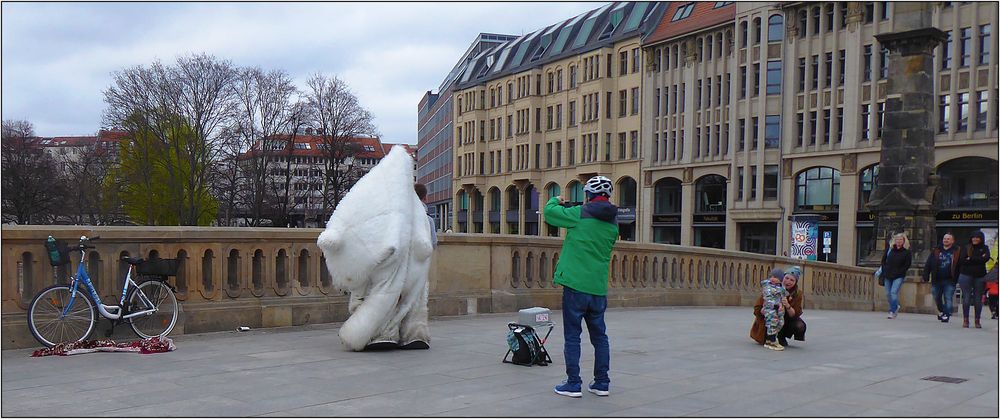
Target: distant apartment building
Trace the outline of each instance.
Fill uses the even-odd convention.
[[[877,181],[889,70],[889,51],[881,46],[873,35],[893,31],[893,2],[691,2],[670,4],[658,27],[643,40],[646,63],[643,75],[643,181],[640,201],[648,203],[639,219],[640,240],[779,254],[789,247],[789,215],[820,214],[819,235],[832,238],[829,260],[852,265],[867,256],[875,244],[874,216],[865,205]],[[939,234],[950,230],[963,242],[974,229],[997,228],[998,111],[996,39],[991,36],[998,17],[997,2],[936,2],[933,6],[933,25],[949,34],[949,40],[936,48],[935,55],[936,139],[937,174],[941,176],[937,225]]]
[[[453,129],[452,124],[453,112],[452,89],[458,75],[462,73],[472,59],[501,43],[515,39],[518,36],[484,33],[480,33],[472,43],[439,87],[436,94],[428,90],[418,104],[418,125],[417,182],[423,183],[428,189],[427,203],[438,230],[444,231],[453,229],[452,204],[452,149]]]
[[[329,192],[324,180],[328,157],[322,135],[308,134],[296,134],[293,139],[288,135],[270,137],[257,142],[252,149],[241,156],[243,170],[250,170],[247,161],[267,157],[267,184],[272,190],[283,191],[286,178],[288,179],[292,205],[289,209],[291,227],[323,227],[331,215],[334,208],[324,207],[324,198]],[[357,137],[349,141],[355,149],[343,162],[340,170],[353,172],[349,178],[357,180],[380,162],[390,148],[375,137]],[[349,186],[340,192],[344,194],[349,190]],[[245,214],[247,208],[240,208]]]
[[[642,62],[641,34],[659,21],[667,3],[623,2],[610,4],[551,25],[481,52],[458,74],[452,97],[454,117],[453,211],[457,232],[541,235],[559,235],[558,229],[545,226],[540,207],[549,197],[563,195],[574,201],[584,201],[582,183],[597,173],[611,178],[615,185],[614,203],[620,206],[621,238],[635,240],[635,214],[640,205],[636,182],[640,173],[640,135]]]
[[[58,168],[66,172],[71,164],[78,163],[90,153],[108,153],[117,160],[117,155],[121,141],[127,139],[127,133],[123,131],[111,130],[100,130],[96,136],[72,136],[38,137],[36,144],[44,150],[55,159]]]

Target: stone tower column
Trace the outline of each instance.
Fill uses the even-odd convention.
[[[893,32],[876,35],[879,43],[890,50],[888,88],[878,181],[869,203],[869,208],[878,215],[876,227],[877,251],[868,258],[877,262],[885,250],[885,240],[890,234],[906,232],[910,240],[914,266],[922,265],[928,251],[937,240],[934,236],[936,208],[932,200],[936,187],[933,115],[935,106],[933,83],[933,48],[945,38],[945,32],[931,26],[931,3],[894,2]]]

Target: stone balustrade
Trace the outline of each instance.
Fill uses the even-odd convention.
[[[56,281],[65,282],[72,272],[51,267],[43,244],[48,234],[75,244],[81,235],[101,236],[87,256],[87,268],[104,303],[116,303],[129,265],[120,261],[122,256],[176,258],[180,264],[178,275],[170,278],[182,307],[175,334],[230,330],[238,326],[267,327],[343,321],[347,316],[347,296],[331,283],[322,253],[315,244],[321,229],[146,227],[2,226],[2,305],[3,349],[37,346],[26,326],[25,311],[36,292]],[[773,266],[802,265],[806,308],[873,310],[885,299],[869,269],[818,262],[793,261],[787,258],[704,248],[618,242],[613,254],[609,282],[609,306],[618,307],[680,305],[751,306],[759,294],[759,282]],[[434,316],[511,312],[524,307],[543,306],[558,309],[561,305],[561,288],[551,282],[563,240],[536,236],[441,234],[430,272],[430,313]],[[71,257],[74,270],[80,258],[78,251]]]

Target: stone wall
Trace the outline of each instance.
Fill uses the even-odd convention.
[[[181,259],[180,273],[169,281],[176,289],[182,311],[174,334],[232,330],[239,326],[270,327],[345,321],[348,297],[331,284],[321,252],[315,244],[320,229],[137,227],[2,226],[2,349],[38,346],[26,326],[26,309],[36,292],[55,281],[43,244],[48,234],[75,244],[80,235],[101,236],[88,256],[87,267],[105,304],[116,302],[128,265],[118,261],[124,255]],[[773,267],[798,263],[804,267],[803,287],[806,309],[873,310],[885,305],[883,293],[868,269],[818,262],[797,262],[787,258],[703,248],[621,242],[615,247],[609,281],[609,307],[673,306],[751,306],[759,293],[759,281]],[[558,310],[561,304],[561,290],[550,281],[563,243],[557,238],[473,234],[440,234],[430,274],[430,314],[436,316],[513,312],[524,307],[543,306]],[[925,284],[906,283],[902,292],[903,311],[933,312]],[[92,337],[98,337],[110,324],[103,319]],[[72,256],[74,269],[79,259],[79,253]],[[58,278],[68,278],[68,272],[61,271]]]

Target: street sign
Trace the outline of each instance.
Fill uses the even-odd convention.
[[[832,232],[830,231],[824,231],[823,234],[823,245],[829,247],[832,243]],[[825,251],[824,253],[829,253],[829,251]]]
[[[829,247],[824,247],[823,249],[823,253],[827,254],[831,253],[831,248]]]

